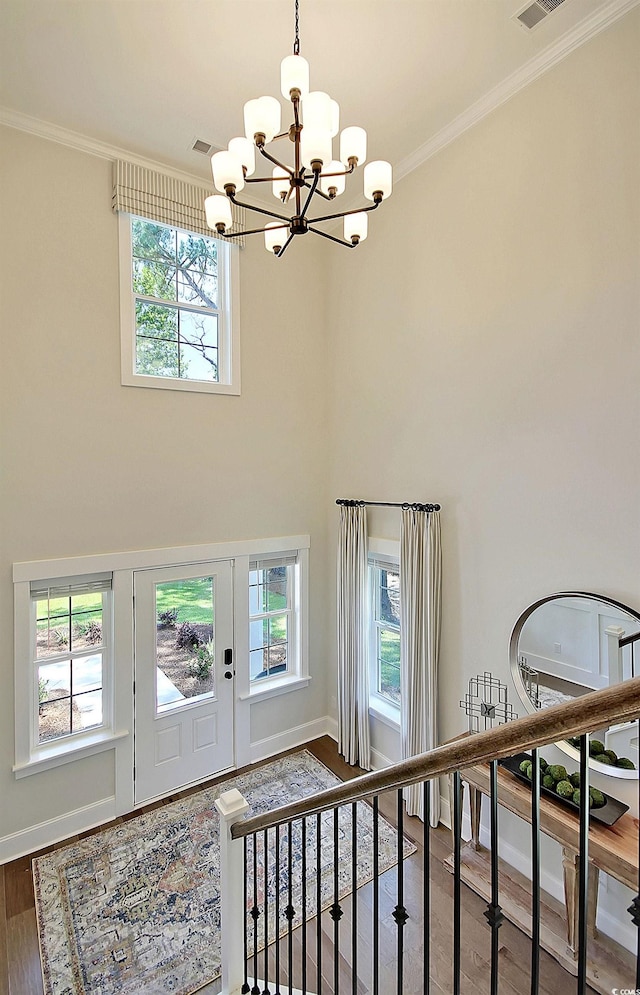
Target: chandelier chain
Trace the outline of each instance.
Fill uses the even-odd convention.
[[[293,48],[293,55],[299,55],[300,50],[299,31],[299,0],[295,0],[295,36]]]

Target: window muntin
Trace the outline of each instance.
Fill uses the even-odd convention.
[[[239,328],[238,247],[227,242],[133,215],[122,214],[120,220],[121,316],[121,344],[122,384],[127,385],[202,392],[239,394]]]
[[[110,579],[101,578],[91,582],[48,588],[39,583],[32,590],[32,663],[34,675],[34,716],[32,744],[35,749],[55,741],[101,728],[108,724],[106,717],[105,687],[108,655],[110,651]]]
[[[295,622],[294,615],[296,571],[295,560],[279,561],[251,561],[249,571],[249,641],[250,683],[254,684],[269,678],[288,675],[295,670]]]
[[[372,600],[370,649],[372,665],[372,686],[375,694],[398,709],[400,705],[400,597],[399,568],[392,564],[370,563],[370,576]]]
[[[220,378],[218,325],[221,313],[217,268],[223,264],[224,249],[216,239],[181,231],[172,227],[140,218],[131,217],[132,283],[135,304],[136,334],[135,373],[141,375],[218,382]]]

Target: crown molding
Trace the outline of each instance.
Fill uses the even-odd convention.
[[[400,161],[394,168],[394,181],[400,180],[454,141],[469,129],[520,91],[559,63],[575,50],[636,7],[640,0],[612,0],[612,2],[598,11],[564,35],[487,93],[412,153]]]
[[[640,0],[611,0],[611,2],[571,30],[487,93],[394,167],[394,182],[397,182],[416,169],[520,91],[559,63],[575,50],[639,5]],[[159,171],[178,180],[214,188],[202,176],[168,166],[164,163],[135,154],[125,149],[109,144],[0,105],[0,125],[5,125],[92,155],[109,160],[123,159],[149,169]]]
[[[123,159],[134,164],[156,171],[177,180],[213,189],[213,184],[201,175],[191,173],[169,166],[165,163],[135,154],[126,149],[108,144],[43,120],[5,107],[0,106],[0,124],[49,140],[70,148],[107,160]]]

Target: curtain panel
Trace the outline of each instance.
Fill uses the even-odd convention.
[[[338,749],[349,764],[357,764],[366,769],[370,769],[369,708],[369,679],[367,643],[368,575],[366,508],[341,506],[338,546],[337,606],[338,658]]]
[[[114,164],[112,206],[114,212],[124,212],[214,238],[219,238],[206,223],[204,200],[213,193],[212,187],[196,185],[124,160],[116,160]],[[232,205],[233,231],[242,231],[245,227],[245,210]],[[243,237],[239,236],[229,241],[236,244],[244,245]]]
[[[401,735],[402,755],[404,759],[434,749],[438,744],[437,715],[438,687],[438,665],[441,619],[441,549],[439,512],[403,510],[401,525],[400,564],[401,646]],[[404,790],[407,812],[424,820],[424,799],[421,785],[414,785]],[[437,827],[439,819],[440,802],[439,783],[438,779],[430,783],[430,824]]]

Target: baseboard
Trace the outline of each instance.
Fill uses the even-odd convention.
[[[336,722],[327,715],[257,741],[250,744],[250,762],[254,763],[271,757],[282,752],[305,744],[314,739],[327,735],[333,737],[333,726]]]
[[[386,768],[392,765],[392,761],[387,757],[373,747],[370,747],[370,762],[372,770],[378,770]]]
[[[12,834],[0,838],[0,864],[37,851],[107,822],[116,818],[116,797],[110,797]]]

